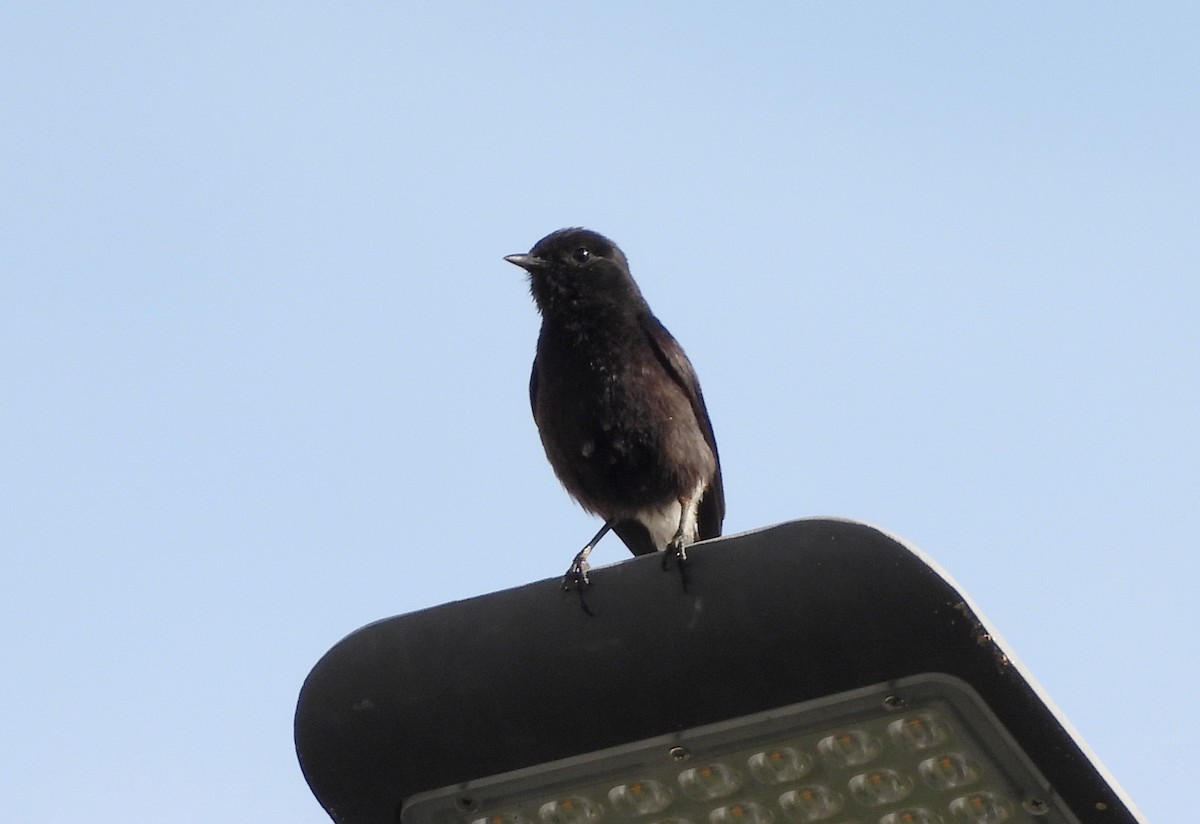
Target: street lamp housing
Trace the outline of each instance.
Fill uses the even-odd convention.
[[[686,591],[653,555],[594,570],[585,610],[554,579],[384,620],[355,631],[329,651],[308,676],[296,712],[296,742],[302,768],[313,792],[336,823],[365,824],[591,824],[625,821],[679,824],[844,824],[1139,824],[1137,813],[965,595],[923,554],[871,526],[843,520],[811,518],[690,547]]]

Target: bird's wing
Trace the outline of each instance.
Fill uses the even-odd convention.
[[[712,426],[703,398],[698,379],[692,366],[682,348],[660,321],[650,312],[646,311],[639,318],[640,325],[661,364],[687,397],[705,440],[712,451],[717,465],[713,481],[706,491],[698,513],[699,539],[705,539],[719,536],[725,512],[725,503],[719,456]]]
[[[537,408],[538,374],[538,363],[536,354],[534,360],[532,367],[529,384],[529,393],[532,412],[536,422]]]

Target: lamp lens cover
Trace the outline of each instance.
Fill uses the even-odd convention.
[[[945,675],[930,673],[546,764],[414,796],[402,806],[401,824],[808,824],[1002,824],[1079,824],[1077,820],[975,692],[964,682]]]

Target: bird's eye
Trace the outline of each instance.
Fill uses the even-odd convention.
[[[572,257],[574,261],[581,263],[586,262],[591,256],[590,251],[584,247],[578,247],[572,253]]]

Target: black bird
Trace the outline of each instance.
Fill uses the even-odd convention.
[[[604,525],[575,557],[563,581],[563,589],[588,585],[588,554],[611,528],[636,556],[665,550],[663,566],[673,557],[684,563],[688,544],[721,535],[725,504],[717,446],[696,374],[682,348],[652,312],[631,275],[625,255],[611,240],[583,228],[566,228],[544,237],[529,252],[504,258],[529,272],[531,293],[543,319],[529,385],[532,411],[548,460],[565,489],[586,510],[605,519]]]

